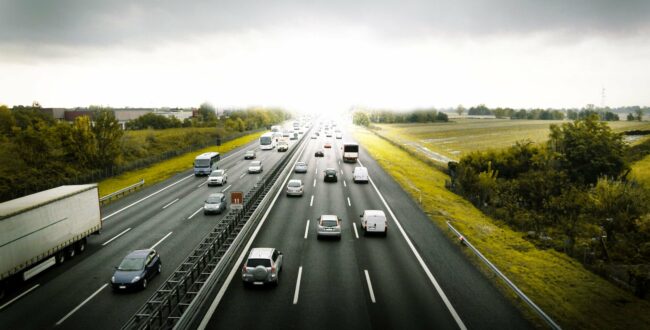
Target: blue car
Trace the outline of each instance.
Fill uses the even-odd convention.
[[[127,290],[137,288],[144,289],[147,287],[148,281],[161,272],[162,265],[159,254],[154,249],[146,249],[142,250],[136,250],[129,253],[122,261],[115,271],[111,279],[112,288],[117,291],[122,290]]]

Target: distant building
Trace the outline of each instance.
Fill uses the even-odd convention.
[[[58,120],[65,120],[64,116],[65,114],[66,109],[64,108],[39,108],[40,111],[47,115],[51,116],[53,119]]]

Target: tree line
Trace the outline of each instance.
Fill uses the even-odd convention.
[[[450,189],[463,196],[486,213],[521,231],[528,232],[529,239],[541,247],[555,248],[598,268],[613,264],[627,267],[631,284],[639,295],[643,297],[649,288],[650,276],[637,265],[650,265],[650,191],[628,178],[630,153],[620,134],[614,133],[595,113],[561,125],[552,125],[547,144],[538,145],[523,141],[505,150],[497,151],[474,152],[465,156],[458,162],[449,163]],[[647,145],[640,150],[649,150]]]
[[[567,118],[571,120],[580,119],[595,115],[602,121],[618,121],[620,116],[608,108],[599,109],[592,105],[589,105],[582,109],[570,109],[566,110],[550,109],[521,109],[517,110],[512,108],[503,108],[499,107],[491,109],[483,104],[466,109],[460,105],[456,108],[456,112],[461,116],[467,111],[467,115],[478,116],[494,116],[497,118],[522,119],[531,120],[563,120]],[[633,109],[641,117],[643,113],[643,108],[637,107]],[[632,115],[633,119],[638,118]]]
[[[353,114],[353,123],[357,125],[367,126],[371,123],[420,123],[443,122],[448,122],[448,116],[443,112],[438,111],[434,109],[422,109],[420,110],[415,110],[406,112],[386,111],[388,110],[363,112],[358,111]]]
[[[218,138],[224,138],[237,133],[267,127],[290,118],[290,114],[281,110],[252,109],[232,112],[228,118],[224,117],[220,119],[211,116],[195,118],[196,127],[208,126],[213,129],[193,128],[167,134],[146,134],[140,138],[122,130],[111,109],[94,109],[91,118],[84,116],[77,117],[72,123],[57,121],[36,107],[17,106],[12,108],[0,105],[0,202],[47,189],[52,188],[54,183],[65,182],[70,178],[83,177],[90,173],[120,167],[131,167],[142,159],[176,151],[192,146],[198,146],[216,143]],[[146,128],[165,128],[170,126],[156,126],[162,116],[150,116],[139,122],[146,123]],[[234,120],[236,125],[228,124]]]

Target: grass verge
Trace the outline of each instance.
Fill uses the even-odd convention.
[[[100,197],[108,194],[138,182],[142,179],[146,180],[144,186],[149,186],[164,180],[180,172],[191,169],[195,156],[204,152],[215,151],[225,153],[240,146],[244,145],[258,138],[264,132],[256,132],[224,143],[220,146],[215,146],[203,148],[153,165],[139,170],[124,173],[118,176],[101,181],[98,185]]]
[[[631,176],[641,184],[649,189],[650,189],[650,155],[649,155],[638,161],[633,163],[631,167],[632,169]]]
[[[597,329],[627,328],[632,329],[650,328],[650,303],[637,298],[587,270],[579,263],[565,255],[552,250],[539,250],[523,238],[523,234],[512,230],[483,214],[469,202],[445,188],[445,180],[449,179],[447,175],[387,141],[364,129],[357,128],[354,132],[355,138],[380,165],[417,201],[418,195],[417,189],[421,190],[422,197],[421,207],[440,228],[447,232],[446,221],[452,221],[455,227],[539,306],[564,328]],[[515,297],[496,277],[490,276],[504,291],[505,295],[513,299],[516,305],[525,308]],[[477,259],[470,257],[480,269],[487,272],[486,267]],[[532,317],[532,312],[524,308],[524,314]],[[541,320],[533,319],[536,324],[540,324]]]

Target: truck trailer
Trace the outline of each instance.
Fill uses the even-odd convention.
[[[0,204],[0,297],[2,297],[11,283],[28,279],[50,267],[85,251],[88,235],[99,233],[102,226],[97,185],[93,184],[62,186],[12,200]]]

